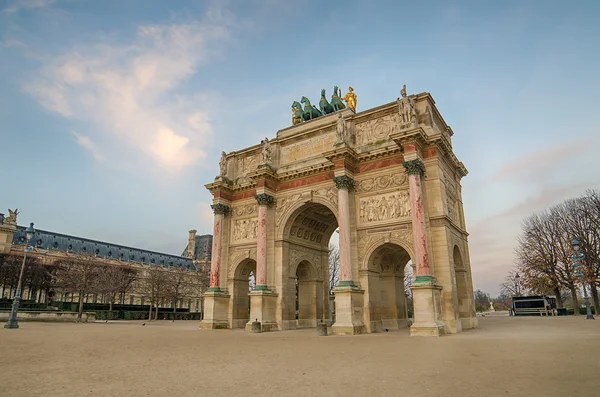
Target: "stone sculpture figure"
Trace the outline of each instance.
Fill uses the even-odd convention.
[[[348,137],[348,131],[345,120],[344,119],[341,112],[340,114],[339,112],[336,126],[337,144],[346,143],[348,143],[347,139]]]
[[[407,96],[406,85],[404,85],[401,91],[402,98],[398,99],[399,106],[400,122],[400,129],[404,129],[415,128],[417,125],[417,115],[416,111],[415,102],[413,98]]]
[[[350,91],[342,98],[347,104],[348,108],[352,109],[355,113],[356,111],[357,99],[357,95],[352,91],[354,91],[353,87],[350,86],[348,90]]]
[[[268,138],[266,136],[265,139],[261,142],[263,146],[262,147],[261,156],[262,154],[262,164],[264,164],[270,166],[272,162],[271,151],[272,151],[271,146],[271,145]]]
[[[14,210],[8,209],[9,213],[8,217],[5,217],[4,220],[4,224],[16,225],[17,223],[17,216],[19,213],[18,208]]]
[[[223,151],[222,150],[221,156],[220,163],[219,161],[220,172],[220,176],[222,177],[226,177],[227,171],[227,166],[226,153]]]

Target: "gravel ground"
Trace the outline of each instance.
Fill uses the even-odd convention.
[[[18,330],[0,329],[0,396],[202,396],[206,395],[229,396],[342,396],[347,395],[396,396],[544,396],[599,395],[600,347],[600,320],[588,321],[581,317],[526,317],[488,316],[480,319],[479,329],[439,338],[409,338],[407,330],[371,335],[318,337],[315,330],[290,331],[255,334],[237,330],[199,330],[197,322],[184,321],[176,322],[117,322],[85,324],[69,324],[21,322]]]

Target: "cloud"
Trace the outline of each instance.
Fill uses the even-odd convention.
[[[532,154],[528,154],[518,159],[508,162],[502,167],[492,176],[480,183],[485,184],[490,184],[514,177],[521,174],[525,171],[529,174],[541,171],[545,171],[547,167],[558,162],[563,162],[574,156],[581,156],[582,152],[586,151],[591,149],[591,145],[597,141],[597,137],[583,140],[576,141],[569,144],[562,142],[556,146],[547,148]]]
[[[104,160],[104,156],[100,153],[95,142],[88,137],[77,133],[78,132],[72,131],[72,133],[76,138],[78,144],[87,150],[93,155],[96,160],[100,161]]]
[[[56,2],[56,0],[17,0],[7,7],[3,9],[3,13],[4,12],[8,14],[13,14],[18,12],[24,9],[37,9],[46,8]]]
[[[83,122],[90,130],[85,132],[94,137],[95,146],[119,146],[123,144],[150,159],[157,165],[168,170],[177,170],[196,163],[206,156],[203,147],[212,134],[210,111],[205,95],[199,94],[187,96],[176,93],[186,80],[196,76],[202,65],[219,53],[223,43],[231,37],[235,21],[232,15],[222,10],[210,9],[204,18],[183,24],[140,26],[132,39],[125,43],[113,44],[101,41],[88,45],[75,47],[66,53],[55,56],[24,88],[47,109],[69,119]]]
[[[210,208],[211,203],[207,202],[199,202],[197,205],[199,220],[197,224],[202,227],[197,230],[201,234],[212,234],[213,230],[214,216],[211,207]]]

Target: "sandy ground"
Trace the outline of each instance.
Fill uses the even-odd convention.
[[[138,322],[120,322],[85,324],[20,323],[19,330],[0,329],[0,395],[5,396],[238,396],[343,396],[543,396],[600,395],[600,320],[588,321],[581,317],[527,318],[490,316],[480,319],[480,329],[440,338],[410,338],[407,330],[371,335],[317,337],[315,330],[290,331],[255,334],[237,330],[199,330],[196,322],[153,322],[143,326]]]

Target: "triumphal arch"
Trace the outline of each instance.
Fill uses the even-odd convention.
[[[306,97],[292,105],[292,126],[279,130],[273,139],[265,138],[260,144],[227,154],[222,152],[219,177],[206,186],[213,195],[214,227],[210,288],[205,295],[205,316],[200,328],[248,328],[258,319],[263,330],[284,330],[316,326],[319,321],[329,322],[329,295],[335,295],[335,320],[331,328],[334,334],[361,334],[410,326],[411,335],[441,335],[476,327],[468,243],[462,204],[461,180],[468,172],[452,151],[452,129],[445,123],[429,93],[407,95],[405,86],[398,100],[362,112],[356,110],[357,96],[351,89],[343,99],[336,86],[330,103],[323,90],[318,110]],[[339,231],[340,282],[329,292],[328,247],[331,235]],[[407,314],[404,269],[407,264],[415,269],[411,284],[415,317],[410,324]],[[255,275],[256,285],[249,293],[249,274]]]

